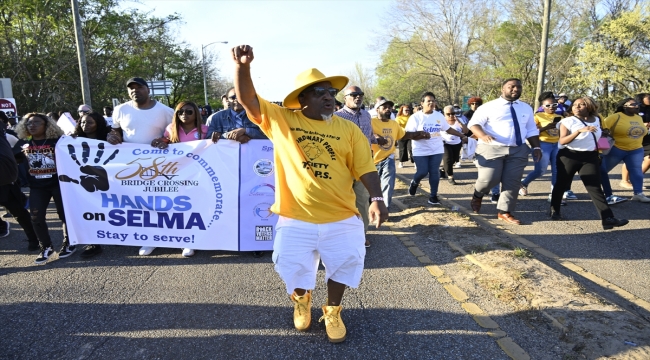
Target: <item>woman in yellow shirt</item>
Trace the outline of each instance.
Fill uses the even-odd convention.
[[[601,166],[601,174],[603,190],[607,199],[609,205],[628,200],[614,195],[609,181],[608,172],[622,161],[624,162],[628,171],[634,194],[632,200],[648,203],[650,199],[643,194],[643,175],[641,167],[643,160],[644,151],[642,145],[643,138],[648,132],[642,119],[638,114],[639,110],[639,104],[632,98],[627,98],[619,102],[615,113],[605,119],[603,124],[604,128],[609,129],[615,141],[614,145],[608,154],[604,156]]]
[[[542,157],[539,162],[535,163],[534,170],[526,176],[522,182],[519,194],[523,196],[528,195],[527,186],[534,180],[542,176],[546,171],[550,162],[552,175],[551,180],[551,191],[555,185],[557,176],[556,158],[557,159],[559,135],[558,123],[563,117],[555,113],[558,107],[558,105],[552,93],[548,93],[551,95],[542,100],[543,112],[536,113],[534,117],[535,122],[540,132],[540,146],[542,150]]]
[[[410,138],[405,140],[398,140],[399,154],[399,160],[398,167],[403,169],[403,163],[409,160],[413,163],[413,158]],[[401,128],[405,128],[408,119],[412,114],[412,110],[409,104],[401,105],[395,120]]]

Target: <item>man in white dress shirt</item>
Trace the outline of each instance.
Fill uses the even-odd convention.
[[[527,165],[530,149],[526,143],[526,139],[533,148],[533,158],[536,163],[541,157],[541,151],[539,139],[539,132],[534,121],[533,109],[527,104],[519,100],[522,90],[521,80],[512,78],[504,81],[502,85],[502,94],[500,98],[491,101],[478,108],[468,124],[468,128],[479,138],[476,153],[478,165],[478,175],[471,203],[472,211],[479,213],[483,195],[488,193],[497,184],[502,183],[502,191],[497,206],[498,218],[510,224],[518,225],[521,223],[511,214],[515,207],[524,169]]]

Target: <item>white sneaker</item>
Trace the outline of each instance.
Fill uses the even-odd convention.
[[[458,162],[454,164],[453,167],[453,168],[458,169],[462,167],[460,162]]]
[[[194,249],[184,248],[182,252],[182,256],[186,257],[190,257],[194,255]]]
[[[610,195],[610,196],[606,198],[608,205],[612,205],[617,204],[628,200],[625,198],[613,195]]]
[[[398,164],[398,168],[403,168],[404,167],[402,162],[399,162]]]
[[[144,246],[140,248],[139,253],[140,256],[145,256],[149,255],[154,251],[156,247],[154,247]]]
[[[644,203],[648,203],[650,202],[650,198],[646,197],[643,193],[641,193],[633,195],[632,200],[634,201],[638,201]]]

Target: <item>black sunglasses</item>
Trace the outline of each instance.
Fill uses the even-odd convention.
[[[448,116],[453,116],[457,114],[453,113],[446,113],[443,115]]]
[[[78,113],[85,114],[87,114],[91,112],[87,110],[86,110],[79,110]]]
[[[352,92],[347,94],[344,96],[349,96],[353,97],[353,98],[358,96],[362,97],[366,94],[363,92]]]
[[[177,111],[177,112],[179,116],[184,114],[190,116],[194,114],[194,111],[191,109],[186,109],[188,110],[182,109],[181,109]]]
[[[229,96],[228,99],[232,100],[236,100],[237,99],[236,95],[231,95],[233,96]]]
[[[310,90],[314,92],[314,93],[317,97],[321,97],[328,93],[333,97],[337,96],[335,95],[341,90],[334,88],[314,87],[310,89]]]

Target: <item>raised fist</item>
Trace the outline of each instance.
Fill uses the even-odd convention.
[[[253,51],[252,47],[248,45],[240,45],[232,48],[232,55],[233,59],[236,64],[243,64],[248,65],[252,62],[254,58]]]

